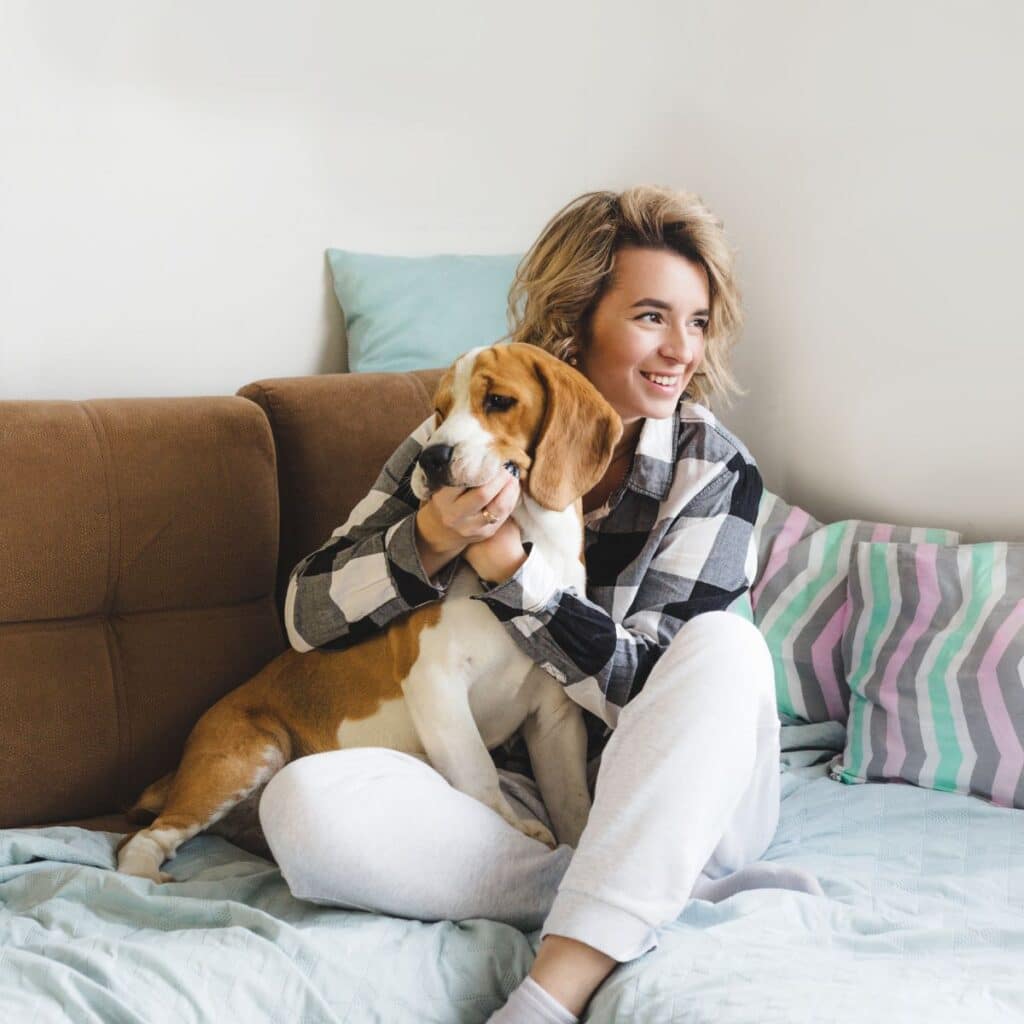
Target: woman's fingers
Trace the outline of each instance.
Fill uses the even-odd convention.
[[[461,515],[468,517],[478,514],[494,500],[506,485],[507,481],[515,479],[506,470],[502,469],[493,477],[485,483],[477,487],[465,490],[461,496],[457,498],[454,504]]]
[[[497,523],[504,522],[514,509],[519,497],[519,481],[509,473],[507,479],[495,497],[485,506],[485,510],[491,514]]]
[[[460,491],[455,488],[442,488],[435,493],[430,500],[436,502],[438,511],[446,527],[466,540],[473,541],[484,539],[492,535],[500,524],[505,521],[514,508],[519,496],[519,480],[503,468],[492,478],[482,485]]]

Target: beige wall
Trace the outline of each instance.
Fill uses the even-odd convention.
[[[554,209],[582,190],[650,182],[694,188],[721,214],[739,257],[749,323],[736,365],[750,395],[722,417],[751,445],[770,487],[827,519],[849,515],[960,528],[971,539],[1024,539],[1021,291],[1024,157],[1020,116],[1024,6],[1015,0],[720,3],[453,2],[391,4],[215,2],[204,4],[3,0],[0,11],[0,398],[225,393],[254,378],[342,369],[341,327],[323,268],[327,245],[391,252],[503,252],[526,247]]]

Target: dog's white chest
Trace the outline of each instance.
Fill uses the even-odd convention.
[[[420,636],[420,654],[416,668],[426,668],[425,672],[413,671],[405,686],[441,685],[442,692],[449,687],[467,694],[471,712],[486,746],[490,749],[505,741],[521,724],[530,709],[532,692],[525,684],[533,663],[515,644],[487,606],[468,595],[482,591],[471,569],[459,571],[444,604],[440,621]],[[439,681],[431,669],[436,666],[446,666],[447,678]]]
[[[438,686],[440,703],[446,694],[466,694],[474,721],[487,748],[492,750],[514,733],[530,710],[534,687],[526,681],[533,663],[511,640],[488,607],[468,596],[483,591],[474,573],[467,566],[457,573],[442,607],[439,621],[419,634],[419,655],[405,687]],[[341,722],[337,734],[339,748],[385,746],[419,756],[426,754],[404,697],[384,702],[374,714],[362,719]],[[444,677],[438,681],[434,669]]]
[[[541,689],[560,686],[515,645],[502,623],[482,601],[471,599],[484,591],[474,571],[465,563],[457,572],[442,603],[439,621],[420,632],[418,656],[402,688],[418,707],[429,707],[430,723],[415,721],[404,697],[388,701],[368,718],[342,722],[337,732],[339,747],[386,746],[419,756],[426,755],[420,736],[420,728],[446,729],[446,708],[468,703],[472,718],[487,749],[492,750],[509,738],[536,706]],[[559,513],[544,510],[524,499],[513,514],[525,539],[542,548],[546,562],[565,586],[584,588],[584,571],[578,555],[583,538],[579,521],[571,509]]]

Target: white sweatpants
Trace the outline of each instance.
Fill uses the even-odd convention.
[[[770,653],[757,628],[736,614],[712,611],[687,622],[658,661],[643,689],[624,707],[597,765],[593,807],[577,849],[562,845],[553,851],[520,833],[483,804],[453,788],[436,770],[417,758],[385,748],[360,748],[316,754],[291,762],[270,780],[259,805],[266,839],[294,896],[313,902],[423,920],[456,920],[480,916],[578,939],[624,962],[655,948],[658,928],[675,920],[705,880],[723,877],[758,859],[774,837],[779,815],[779,729]],[[550,823],[534,782],[521,774],[501,772],[501,786],[518,813]]]

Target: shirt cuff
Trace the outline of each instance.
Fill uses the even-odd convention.
[[[434,579],[429,578],[422,564],[416,543],[415,528],[415,513],[411,513],[388,529],[385,534],[384,545],[389,570],[397,591],[411,608],[438,599],[444,595],[456,570],[459,559],[455,558],[440,570]]]
[[[552,603],[560,591],[556,572],[538,547],[531,542],[524,542],[524,548],[527,552],[527,559],[508,580],[489,589],[478,597],[488,602],[496,601],[514,610],[535,613]]]

